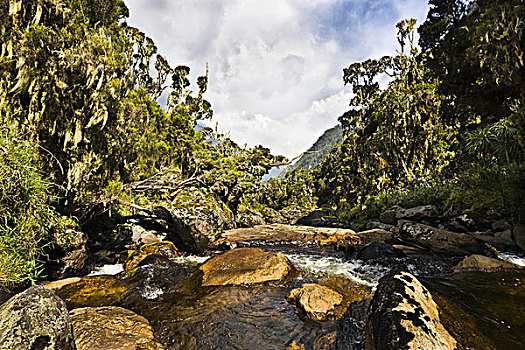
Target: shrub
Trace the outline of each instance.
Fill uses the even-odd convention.
[[[53,230],[60,223],[60,218],[49,204],[51,184],[41,176],[39,166],[38,155],[35,144],[22,139],[11,129],[4,125],[0,127],[0,274],[0,286],[12,286],[17,284],[35,280],[39,276],[41,265],[39,259],[43,248],[51,239]]]

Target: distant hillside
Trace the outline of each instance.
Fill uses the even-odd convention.
[[[338,125],[325,131],[308,151],[299,158],[300,159],[288,168],[287,167],[287,171],[291,170],[298,167],[302,167],[306,169],[310,169],[314,167],[320,163],[323,158],[332,148],[334,146],[341,143],[343,139],[343,131],[342,127],[339,123]]]

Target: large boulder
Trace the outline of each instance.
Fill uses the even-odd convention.
[[[207,195],[195,188],[189,188],[181,191],[167,208],[169,209],[174,218],[178,219],[174,228],[174,232],[169,233],[172,235],[178,231],[183,230],[187,231],[199,242],[203,240],[210,242],[215,242],[218,232],[234,228],[235,226],[234,216],[231,210],[211,196]],[[173,241],[177,246],[182,249],[177,242]]]
[[[242,205],[239,205],[239,208],[237,210],[236,222],[238,227],[247,228],[259,225],[264,225],[266,222],[264,218],[260,213],[253,211]]]
[[[511,263],[488,257],[481,255],[476,255],[476,254],[464,258],[463,260],[454,267],[454,272],[473,271],[483,271],[508,270],[518,269],[523,268],[517,265]]]
[[[202,286],[212,286],[261,283],[268,281],[274,281],[281,280],[294,270],[293,266],[286,256],[280,253],[265,252],[257,248],[236,248],[208,260],[198,268],[198,273],[202,273]]]
[[[428,225],[410,222],[402,222],[400,226],[398,234],[401,239],[417,244],[436,252],[444,252],[454,254],[465,255],[471,253],[478,253],[482,249],[480,244],[476,238],[469,234],[452,232],[434,227]]]
[[[221,245],[236,246],[240,244],[256,244],[262,242],[287,244],[292,243],[298,245],[327,245],[331,244],[335,245],[339,242],[346,241],[355,241],[357,245],[361,241],[354,231],[349,229],[326,228],[322,228],[306,226],[296,226],[284,224],[271,224],[269,225],[261,225],[250,228],[241,228],[226,231],[219,240],[214,243],[217,246]]]
[[[332,289],[318,284],[308,283],[298,288],[291,290],[287,297],[288,301],[293,303],[307,315],[311,320],[322,321],[327,320],[335,316],[335,307],[343,302],[343,296]]]
[[[384,277],[380,281],[375,294],[370,304],[368,318],[366,325],[365,350],[438,349],[444,350],[456,348],[457,342],[441,323],[437,306],[427,289],[411,274],[404,272],[393,272]]]
[[[153,345],[154,339],[153,331],[148,321],[143,317],[129,310],[119,307],[90,307],[74,309],[70,313],[77,350],[90,350],[94,349],[115,350],[135,350],[139,348]]]
[[[0,349],[5,350],[62,350],[75,349],[70,318],[64,302],[51,291],[40,286],[34,286],[16,295],[0,306]]]
[[[404,209],[400,208],[396,210],[396,220],[408,220],[417,222],[428,223],[434,223],[438,220],[440,215],[439,211],[436,206],[430,205],[422,205],[424,206],[412,207],[414,208]]]

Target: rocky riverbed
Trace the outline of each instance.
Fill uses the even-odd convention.
[[[333,228],[322,227],[322,215],[318,214],[301,219],[302,225],[270,224],[224,231],[198,256],[157,237],[131,251],[119,252],[121,263],[104,266],[91,276],[77,276],[32,287],[4,302],[0,307],[0,349],[150,349],[497,349],[525,349],[525,295],[522,227],[498,222],[482,232],[466,218],[442,218],[432,206],[406,209],[398,208],[383,214],[379,219],[354,230],[332,223]]]

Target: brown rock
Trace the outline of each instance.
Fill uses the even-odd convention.
[[[298,308],[305,312],[309,318],[318,321],[324,321],[334,316],[334,310],[335,306],[340,304],[343,300],[343,296],[335,291],[325,286],[308,283],[309,284],[304,284],[299,288],[294,289],[287,295],[287,300],[296,304]]]
[[[70,277],[72,278],[68,278],[60,280],[50,282],[42,284],[42,288],[43,287],[50,290],[55,292],[65,286],[71,284],[81,281],[81,277]]]
[[[327,228],[322,228],[306,226],[295,226],[283,224],[272,224],[270,225],[260,225],[250,228],[244,228],[229,230],[224,233],[221,239],[214,243],[217,245],[225,244],[235,245],[241,243],[251,243],[264,241],[267,242],[277,242],[288,243],[293,242],[300,245],[311,245],[332,244],[344,240],[350,239],[359,240],[354,231],[349,229]]]
[[[466,257],[459,263],[454,268],[454,272],[469,271],[489,271],[511,269],[517,269],[521,268],[520,266],[510,263],[481,255],[472,255],[467,257]]]
[[[404,272],[388,274],[380,280],[377,290],[371,302],[366,327],[366,333],[365,350],[432,349],[444,350],[456,348],[456,341],[444,327],[441,323],[437,306],[427,289],[411,274]]]
[[[136,350],[137,347],[144,347],[147,343],[151,343],[154,337],[152,328],[144,317],[124,308],[107,306],[95,308],[91,307],[75,309],[70,312],[70,314],[77,350],[91,350],[95,349],[114,350]]]
[[[200,266],[198,271],[203,272],[202,283],[203,286],[213,286],[237,284],[249,284],[280,280],[287,276],[294,268],[286,256],[280,253],[265,252],[257,248],[236,248],[210,259]]]
[[[92,307],[107,306],[121,304],[128,291],[128,288],[123,281],[117,279],[113,276],[90,276],[81,278],[79,282],[64,284],[60,289],[55,289],[55,293],[65,302],[69,309],[83,307],[87,306]]]
[[[174,258],[182,256],[182,255],[172,242],[164,241],[165,242],[160,242],[142,245],[139,250],[134,253],[131,253],[130,256],[124,265],[125,272],[135,267],[143,260],[149,255],[153,254],[162,256],[168,258]]]

